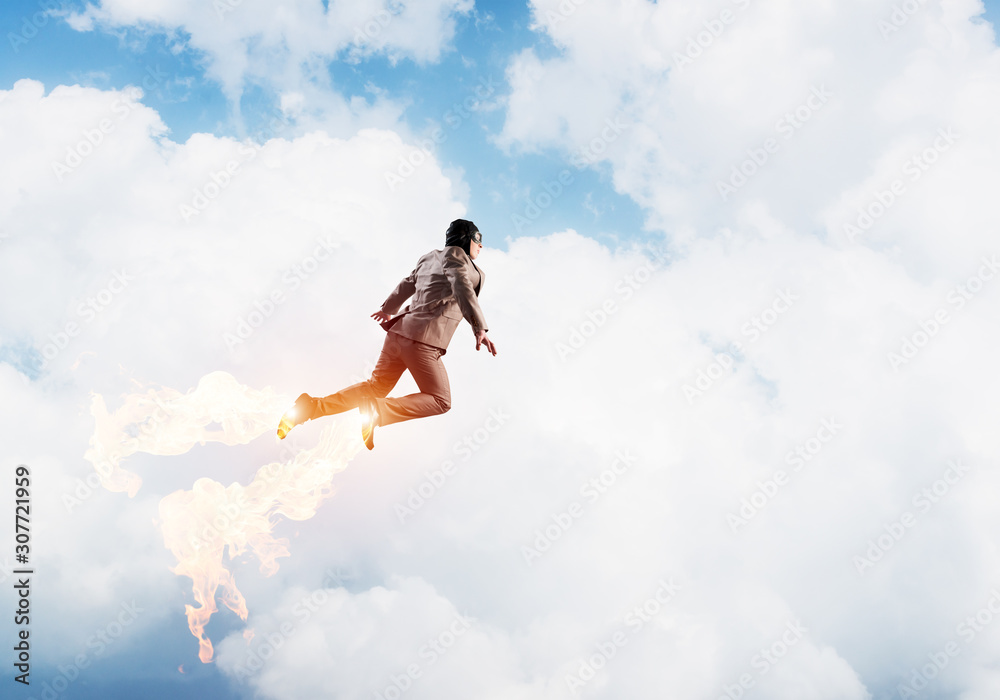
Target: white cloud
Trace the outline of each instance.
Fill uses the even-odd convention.
[[[501,142],[522,149],[557,148],[573,159],[587,147],[612,169],[615,186],[647,208],[650,228],[664,231],[679,259],[652,283],[642,302],[622,310],[573,360],[588,389],[569,388],[573,408],[602,389],[617,398],[590,399],[592,412],[611,405],[635,417],[635,434],[659,433],[682,469],[666,457],[661,487],[643,489],[663,496],[664,523],[634,528],[636,532],[691,533],[693,542],[673,541],[654,549],[720,566],[716,574],[697,577],[701,589],[712,579],[715,605],[732,595],[722,561],[733,561],[732,586],[759,579],[763,590],[784,591],[818,634],[834,644],[873,692],[895,689],[890,660],[862,661],[879,645],[857,635],[861,617],[846,626],[816,607],[805,566],[836,583],[822,584],[823,593],[866,615],[890,596],[902,611],[932,605],[938,638],[922,618],[892,622],[913,634],[891,642],[896,663],[915,665],[964,618],[955,588],[923,572],[920,561],[941,546],[930,535],[893,563],[882,562],[863,578],[840,567],[907,509],[920,515],[911,499],[946,472],[947,452],[993,467],[997,453],[981,442],[983,415],[996,416],[970,388],[991,376],[983,359],[959,360],[998,329],[988,311],[997,218],[986,190],[996,187],[996,132],[982,118],[995,110],[998,83],[989,77],[997,55],[989,28],[969,21],[983,9],[978,2],[928,3],[884,40],[877,21],[891,16],[893,5],[756,3],[579,5],[573,13],[559,12],[568,3],[533,1],[536,19],[560,52],[545,60],[530,48],[512,59],[508,74],[512,92]],[[779,491],[734,543],[711,534],[719,504],[734,512],[784,463],[784,454],[809,438],[829,415],[845,421],[844,433],[822,452],[821,465]],[[993,519],[979,508],[969,522],[957,515],[973,489],[965,481],[917,527],[944,529],[944,541],[969,543],[954,555],[977,581],[995,580],[995,566],[976,544]],[[850,240],[842,230],[898,179],[904,186],[875,224]],[[768,161],[723,201],[716,184],[753,155]],[[889,583],[894,566],[931,581],[925,598],[911,597]],[[772,313],[761,332],[750,325],[785,288],[799,297],[787,313]],[[708,388],[687,408],[672,393],[682,383],[694,385],[700,371]],[[932,336],[914,360],[893,371],[887,354],[908,352],[904,339],[923,342]],[[701,619],[747,619],[750,603],[719,614],[701,612]],[[609,140],[600,135],[609,117],[629,124],[623,135]],[[963,688],[987,687],[974,671],[962,669]],[[722,643],[746,649],[736,622]],[[635,400],[645,389],[660,397],[654,410]],[[628,338],[630,314],[646,333]],[[739,672],[732,658],[718,682]],[[779,145],[776,154],[762,150],[769,136]],[[947,321],[936,326],[932,316],[943,309]],[[608,357],[619,360],[609,383]],[[615,335],[617,352],[601,346]],[[916,445],[934,444],[935,458]],[[976,484],[993,478],[979,470]]]
[[[247,643],[240,634],[233,634],[220,645],[219,665],[223,672],[268,698],[355,697],[402,694],[412,698],[455,697],[501,697],[536,698],[551,697],[517,681],[518,658],[503,634],[460,610],[421,579],[409,577],[392,579],[390,589],[375,587],[353,596],[342,588],[308,590],[297,586],[287,591],[273,611],[253,618],[254,637]]]
[[[328,64],[336,59],[356,61],[380,54],[394,63],[405,59],[424,64],[438,61],[455,34],[456,18],[472,11],[472,0],[433,0],[429,2],[390,2],[386,0],[334,1],[327,5],[316,0],[297,0],[275,4],[267,0],[215,0],[211,2],[143,2],[132,0],[103,0],[68,18],[71,26],[81,31],[130,29],[167,35],[172,42],[204,56],[206,75],[218,82],[237,112],[245,89],[256,84],[277,92],[298,92],[307,99],[308,111],[301,116],[307,128],[314,122],[338,133],[351,133],[359,123],[387,126],[398,116],[399,107],[384,101],[347,100],[331,79]]]
[[[882,248],[906,241],[907,265],[923,268],[945,257],[951,272],[982,249],[984,238],[973,234],[942,236],[942,229],[983,230],[982,210],[960,205],[956,182],[980,192],[996,186],[996,172],[986,155],[996,150],[996,133],[981,117],[997,109],[997,84],[987,77],[997,57],[989,25],[971,21],[983,9],[979,2],[928,2],[884,39],[878,22],[892,19],[893,3],[821,3],[731,2],[697,5],[630,0],[620,8],[585,2],[556,23],[545,18],[562,6],[554,0],[532,2],[536,18],[561,52],[542,61],[531,48],[512,59],[508,72],[512,92],[501,142],[527,149],[554,147],[573,154],[599,137],[606,118],[619,118],[630,127],[596,157],[612,166],[615,187],[648,208],[650,225],[684,241],[694,229],[730,225],[755,198],[768,202],[780,218],[801,229],[819,229],[839,245],[848,243],[842,229],[846,214],[859,203],[845,195],[857,187],[856,198],[871,196],[890,171],[899,177],[907,159],[932,145],[940,127],[959,134],[959,141],[919,183],[907,181],[912,204],[892,210],[861,243]],[[746,184],[732,172],[749,160]],[[773,138],[777,152],[766,153],[764,142]],[[735,189],[720,196],[720,181]],[[814,90],[829,96],[821,103]],[[793,117],[798,107],[806,119]]]
[[[465,213],[433,160],[422,165],[391,195],[396,207],[384,206],[390,190],[384,177],[411,148],[393,133],[368,129],[345,141],[316,133],[292,140],[274,139],[263,145],[195,134],[183,145],[168,140],[160,116],[140,103],[135,92],[58,86],[46,95],[42,84],[25,79],[0,95],[0,150],[11,167],[0,208],[3,237],[0,271],[10,303],[0,313],[4,401],[3,434],[11,457],[34,470],[35,546],[42,567],[52,563],[51,586],[39,590],[35,604],[67,624],[52,632],[52,655],[39,650],[40,663],[85,650],[87,637],[138,590],[157,599],[139,624],[152,624],[174,610],[162,604],[170,590],[186,588],[168,572],[169,560],[154,522],[160,497],[178,488],[189,488],[195,474],[217,473],[220,456],[199,452],[182,468],[162,470],[162,458],[136,456],[126,461],[146,479],[136,502],[95,487],[82,460],[94,427],[88,411],[91,390],[103,394],[113,411],[122,392],[135,390],[130,380],[189,389],[211,367],[227,367],[246,380],[291,391],[308,382],[316,392],[358,376],[372,359],[382,332],[366,317],[419,254],[442,242],[447,222]],[[274,456],[272,447],[224,460],[232,478]],[[240,337],[241,324],[275,292],[286,296],[248,337]],[[345,332],[331,355],[330,337]],[[12,365],[37,378],[29,383]],[[335,300],[346,295],[355,300],[349,305]]]
[[[612,643],[617,650],[587,682],[583,697],[718,697],[747,673],[759,698],[860,698],[890,694],[952,639],[963,650],[938,682],[980,698],[995,685],[996,628],[964,639],[957,626],[987,603],[1000,574],[992,553],[996,528],[996,308],[1000,281],[990,269],[995,142],[990,122],[996,55],[968,3],[929,4],[885,41],[877,30],[891,6],[754,3],[682,74],[663,70],[720,9],[632,2],[615,9],[587,2],[551,30],[562,58],[526,52],[513,59],[506,142],[517,147],[588,148],[615,116],[630,128],[602,145],[616,181],[675,242],[658,266],[635,248],[608,249],[574,231],[520,238],[484,252],[484,308],[501,354],[484,358],[461,330],[446,357],[455,406],[447,416],[378,429],[375,452],[361,455],[335,482],[337,492],[311,521],[281,524],[292,552],[272,579],[236,562],[255,635],[248,648],[238,629],[219,644],[219,667],[229,674],[287,620],[296,630],[243,686],[269,697],[361,696],[384,689],[460,614],[476,621],[405,697],[571,698],[567,679]],[[15,459],[38,467],[43,521],[37,547],[66,578],[37,602],[64,622],[56,660],[74,652],[87,631],[138,586],[164,610],[181,599],[151,522],[159,497],[204,476],[241,483],[275,452],[270,444],[198,450],[177,458],[134,458],[127,466],[145,479],[136,502],[102,491],[66,515],[59,498],[84,472],[90,390],[115,400],[132,377],[185,390],[210,371],[225,368],[249,386],[325,393],[354,380],[375,357],[382,333],[366,318],[421,253],[439,244],[445,223],[466,213],[453,183],[431,159],[392,191],[384,179],[415,148],[390,130],[365,128],[348,138],[280,132],[260,148],[203,133],[173,143],[155,112],[138,104],[61,183],[51,169],[124,94],[22,81],[0,98],[0,151],[12,168],[1,200],[0,280],[33,296],[0,312],[5,341],[42,350],[70,320],[83,326],[40,379],[27,384],[4,364],[3,438]],[[839,228],[848,216],[949,125],[962,135],[868,233],[848,242]],[[809,99],[811,84],[834,94],[723,211],[714,182],[774,131],[777,118]],[[288,298],[231,353],[223,339],[276,289]],[[85,326],[77,304],[99,294],[122,267],[136,278]],[[326,235],[337,252],[294,288],[283,279],[312,254]],[[324,584],[324,570],[343,565],[354,573],[345,587]],[[303,620],[294,606],[318,594],[327,602]],[[150,619],[150,628],[175,635],[179,617]],[[293,433],[306,447],[319,436],[319,422]],[[103,592],[99,611],[84,614],[81,598]],[[197,208],[196,189],[208,205],[186,223],[181,204]],[[666,603],[655,598],[664,578],[679,588]],[[888,354],[909,355],[903,339],[922,347],[894,368]],[[485,421],[497,410],[510,417],[494,432]],[[971,468],[955,481],[950,459]],[[778,660],[760,674],[764,648]],[[94,535],[126,531],[124,543]],[[415,509],[401,524],[398,505]],[[783,640],[792,623],[805,631]]]

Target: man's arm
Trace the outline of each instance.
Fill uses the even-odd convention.
[[[493,356],[497,355],[496,345],[487,336],[487,332],[484,328],[476,332],[476,350],[478,351],[482,345],[485,345],[487,349]]]
[[[445,247],[444,271],[450,283],[464,317],[470,324],[477,335],[488,330],[487,322],[479,305],[474,286],[471,282],[467,273],[466,260],[460,248],[453,246]]]
[[[409,275],[401,281],[385,301],[382,305],[380,311],[384,314],[391,316],[398,312],[404,301],[414,294],[416,286],[416,268]]]

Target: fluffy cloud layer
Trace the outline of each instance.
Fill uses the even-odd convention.
[[[1000,642],[989,606],[1000,578],[996,556],[995,354],[1000,283],[991,199],[996,51],[973,3],[928,3],[890,32],[891,3],[681,5],[636,2],[617,4],[535,3],[536,17],[562,53],[546,60],[531,50],[512,59],[505,143],[524,149],[556,147],[610,169],[617,187],[644,205],[663,245],[610,250],[573,230],[511,240],[481,257],[488,276],[482,299],[500,355],[484,358],[461,330],[446,357],[455,401],[449,415],[377,430],[377,447],[337,477],[334,496],[311,521],[278,525],[292,552],[275,577],[263,579],[250,561],[233,564],[250,606],[251,640],[230,616],[217,619],[218,670],[247,696],[504,698],[634,697],[863,698],[897,694],[900,685],[948,697],[987,698],[999,682],[992,664]],[[346,139],[281,129],[262,147],[199,133],[177,144],[136,94],[20,82],[0,98],[0,151],[11,164],[1,199],[4,283],[31,296],[1,309],[4,443],[37,473],[38,550],[53,578],[36,601],[54,642],[45,662],[64,663],[140,589],[146,611],[129,639],[173,638],[177,652],[148,651],[145,657],[191,663],[195,647],[178,614],[187,582],[174,579],[154,522],[159,497],[203,477],[243,482],[278,450],[270,443],[130,461],[145,482],[135,500],[101,491],[69,509],[61,497],[86,476],[89,391],[113,399],[141,381],[187,390],[211,370],[226,369],[247,385],[318,394],[336,390],[369,370],[383,335],[367,316],[464,207],[433,159],[390,192],[384,175],[413,149],[391,130],[365,129]],[[763,149],[768,159],[724,200],[717,185]],[[713,36],[689,65],[674,57],[705,30]],[[293,433],[292,451],[315,443],[321,426],[309,424]]]
[[[963,205],[966,197],[977,201],[997,186],[997,174],[990,161],[998,138],[986,115],[995,113],[1000,97],[993,75],[998,59],[991,26],[978,20],[983,4],[974,0],[909,3],[906,12],[893,10],[898,3],[789,3],[742,0],[693,4],[628,0],[621,5],[536,0],[532,5],[538,25],[560,50],[556,56],[544,60],[530,47],[513,59],[508,74],[512,90],[502,141],[528,149],[553,147],[609,165],[617,188],[648,208],[650,224],[680,240],[737,222],[741,212],[759,200],[787,224],[826,235],[833,245],[867,245],[883,251],[900,245],[899,255],[926,274],[930,265],[948,264],[948,271],[958,275],[980,252],[994,220],[987,209]],[[859,236],[849,237],[843,226],[857,223],[859,207],[866,208],[897,179],[903,186],[900,201]],[[605,122],[613,118],[626,128],[607,143]]]
[[[436,62],[453,38],[457,17],[468,14],[473,8],[472,0],[442,0],[420,1],[356,0],[346,1],[294,0],[276,3],[265,0],[228,0],[169,2],[144,2],[133,0],[103,0],[67,17],[70,25],[79,30],[111,30],[134,29],[143,34],[165,34],[179,50],[190,50],[203,58],[206,75],[219,83],[239,115],[241,97],[248,87],[260,87],[270,96],[274,96],[281,110],[305,123],[318,122],[338,134],[358,129],[358,125],[391,125],[399,116],[400,108],[376,89],[371,103],[361,97],[345,98],[328,67],[334,59],[356,62],[375,56],[384,56],[394,63],[406,59],[422,64]]]

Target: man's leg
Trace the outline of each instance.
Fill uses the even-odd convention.
[[[383,398],[389,391],[377,393],[376,405],[379,416],[378,424],[382,426],[411,419],[444,413],[450,409],[451,401],[449,380],[441,358],[444,353],[442,349],[399,336],[400,358],[415,380],[420,392],[397,398]]]
[[[372,399],[386,396],[396,384],[406,368],[406,364],[401,354],[400,339],[407,340],[392,332],[388,332],[375,368],[370,379],[350,386],[326,397],[315,399],[312,418],[341,413],[360,406],[365,397]]]

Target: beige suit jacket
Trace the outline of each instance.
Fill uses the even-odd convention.
[[[485,275],[474,263],[469,255],[460,246],[448,246],[423,255],[410,275],[403,279],[382,305],[381,311],[390,315],[396,314],[403,302],[412,296],[412,301],[401,313],[382,325],[386,330],[445,350],[463,317],[472,325],[473,331],[488,330],[486,321],[478,302],[478,295],[483,287]]]

